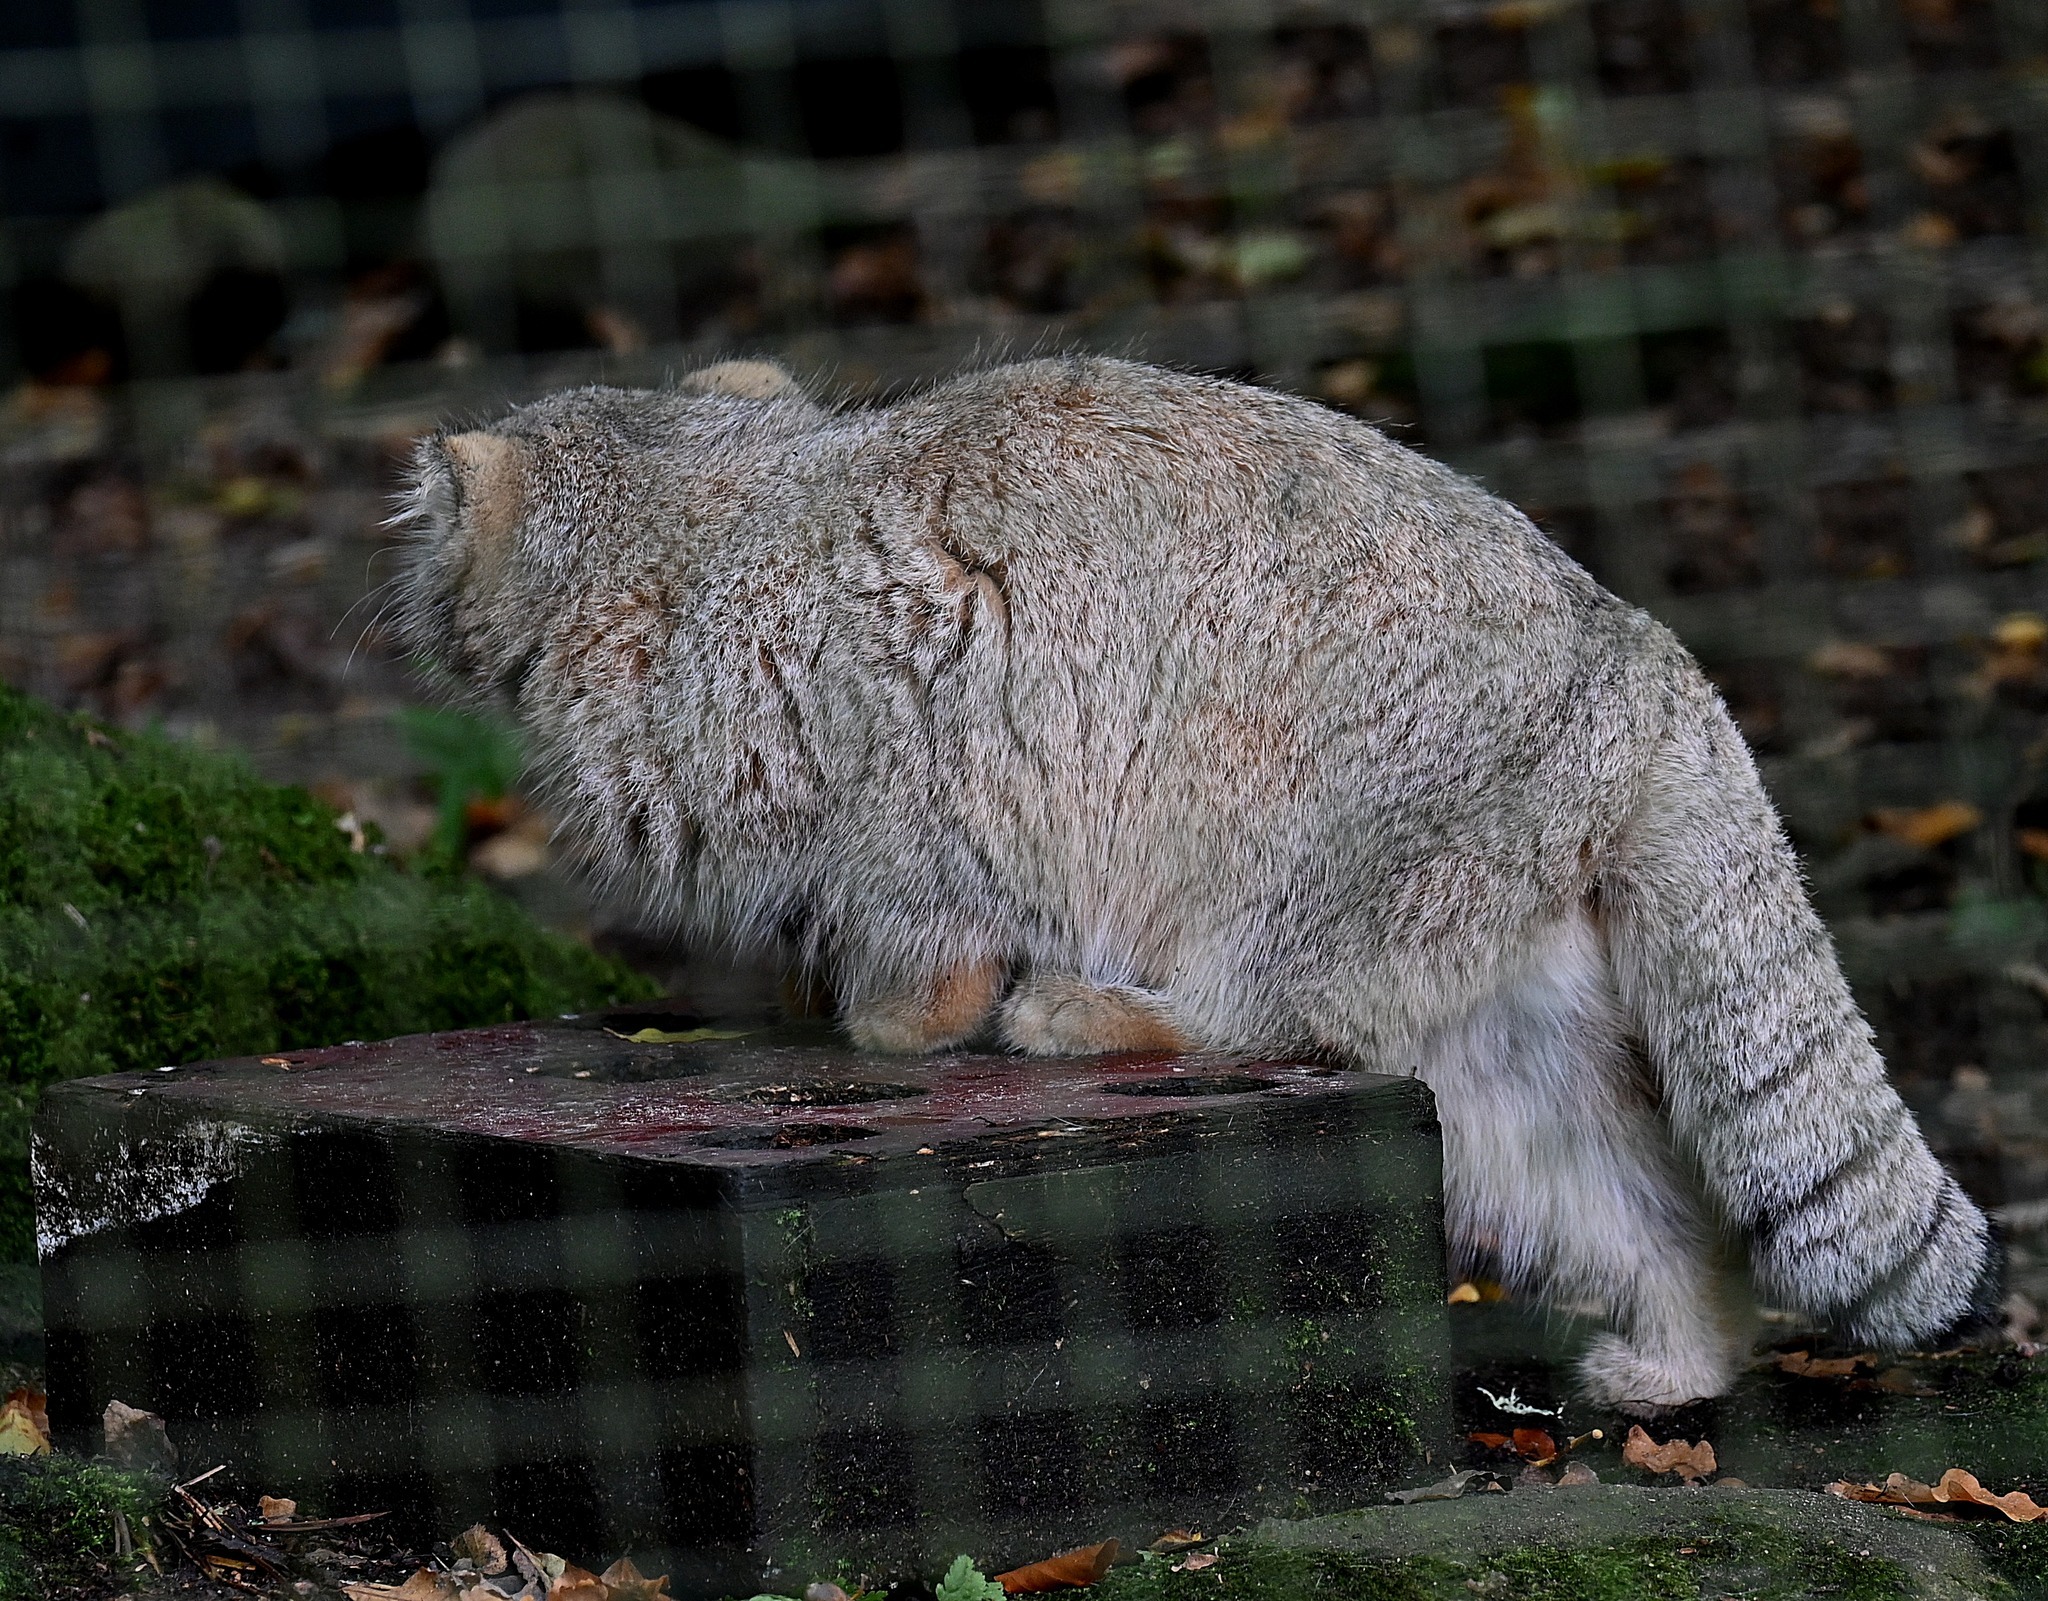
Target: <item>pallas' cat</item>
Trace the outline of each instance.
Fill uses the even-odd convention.
[[[1459,1252],[1550,1298],[1599,1301],[1612,1320],[1580,1371],[1594,1400],[1646,1409],[1723,1393],[1738,1359],[1709,1283],[1713,1231],[1744,1237],[1761,1293],[1868,1343],[1922,1342],[1981,1308],[1993,1276],[1986,1220],[1935,1160],[1891,1087],[1743,742],[1700,670],[1664,627],[1605,591],[1510,506],[1360,423],[1287,395],[1111,360],[1070,358],[990,368],[878,410],[824,410],[772,366],[726,363],[660,392],[580,389],[418,447],[406,621],[412,644],[517,711],[552,803],[608,877],[693,937],[783,950],[828,974],[853,1040],[877,1051],[922,1051],[980,1038],[1047,1055],[1163,1045],[1258,1053],[1321,1052],[1428,1081],[1444,1125],[1448,1221]]]

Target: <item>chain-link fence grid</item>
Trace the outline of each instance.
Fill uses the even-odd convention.
[[[2048,281],[2048,11],[2029,0],[1519,0],[1515,3],[793,3],[607,4],[600,0],[100,0],[0,17],[0,188],[21,385],[6,409],[0,668],[42,694],[233,743],[404,830],[422,814],[389,713],[415,691],[360,599],[391,567],[379,521],[404,439],[436,418],[598,372],[648,381],[712,354],[775,352],[826,392],[859,401],[1007,350],[1102,348],[1286,385],[1373,420],[1516,499],[1613,588],[1675,625],[1717,677],[1759,754],[1901,1084],[1980,1197],[2009,1210],[2023,1284],[2048,1275],[2048,969]],[[544,854],[538,826],[491,842],[497,868],[524,873]]]

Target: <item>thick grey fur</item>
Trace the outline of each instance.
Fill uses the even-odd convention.
[[[416,458],[408,622],[413,643],[517,708],[553,802],[609,878],[694,937],[781,948],[828,973],[857,1041],[913,1049],[992,1030],[1022,1050],[1090,1049],[1139,1016],[1206,1048],[1261,1053],[1321,1051],[1430,1082],[1446,1132],[1447,1204],[1457,1250],[1556,1300],[1598,1300],[1613,1322],[1581,1373],[1594,1400],[1649,1409],[1725,1392],[1739,1355],[1710,1280],[1713,1229],[1743,1231],[1761,1292],[1872,1343],[1919,1342],[1966,1314],[1990,1255],[1986,1221],[1932,1156],[1888,1080],[1743,742],[1700,670],[1666,629],[1601,588],[1507,503],[1362,424],[1287,395],[1110,360],[1062,358],[978,371],[885,409],[828,412],[758,363],[707,371],[666,392],[590,389],[548,397],[479,432],[427,441]],[[920,1008],[947,974],[981,963],[1005,976],[984,1010],[919,1031]]]

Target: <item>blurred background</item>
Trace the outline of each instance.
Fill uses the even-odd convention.
[[[0,369],[0,678],[62,705],[247,757],[414,850],[437,829],[529,907],[711,1006],[761,986],[590,904],[517,794],[518,753],[498,731],[408,708],[431,698],[380,626],[395,468],[420,430],[574,381],[648,382],[723,355],[770,354],[838,401],[867,404],[970,362],[1046,350],[1105,350],[1291,389],[1372,421],[1512,497],[1607,584],[1676,627],[1716,676],[1760,758],[1902,1088],[1951,1162],[2013,1228],[2022,1286],[2048,1276],[2048,25],[2040,0],[1189,0],[82,0],[0,7]]]

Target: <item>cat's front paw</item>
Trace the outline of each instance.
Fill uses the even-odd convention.
[[[1005,977],[1005,965],[993,960],[960,963],[923,984],[861,998],[848,1006],[842,1023],[858,1049],[897,1054],[920,1054],[957,1046],[976,1035],[988,1020]]]
[[[1058,1056],[1098,1054],[1121,1051],[1181,1051],[1189,1046],[1185,1037],[1167,1018],[1158,1001],[1147,992],[1128,986],[1095,986],[1076,978],[1035,974],[1019,983],[1000,1009],[999,1024],[1002,1038],[1012,1049],[1031,1055]]]
[[[1729,1352],[1718,1348],[1672,1353],[1652,1353],[1615,1334],[1603,1334],[1592,1341],[1576,1367],[1579,1386],[1588,1401],[1598,1407],[1609,1407],[1634,1416],[1652,1417],[1696,1401],[1717,1398],[1731,1388],[1734,1372]]]

